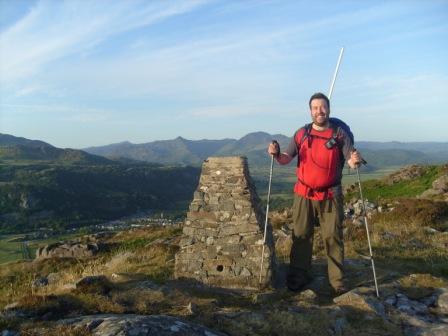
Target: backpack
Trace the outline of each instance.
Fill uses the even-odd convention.
[[[350,127],[343,121],[340,119],[331,117],[329,118],[330,126],[333,130],[333,138],[336,139],[340,129],[344,130],[347,135],[348,135],[352,142],[353,145],[354,143],[354,136],[350,129]],[[310,132],[311,131],[312,123],[310,123],[303,126],[305,130],[304,134],[301,140],[299,145],[301,145]]]
[[[298,153],[300,153],[302,146],[304,145],[310,148],[315,138],[321,139],[325,139],[325,148],[334,150],[336,146],[339,150],[339,161],[343,168],[345,161],[342,151],[343,142],[340,139],[342,129],[353,142],[354,139],[353,134],[347,124],[341,120],[336,118],[330,118],[329,121],[332,132],[331,136],[322,137],[317,135],[311,134],[312,127],[312,123],[307,124],[297,131],[296,136],[295,134]],[[299,171],[300,160],[298,160],[297,169],[297,176],[299,182],[309,188],[309,191],[323,191],[327,192],[330,187],[340,184],[340,181],[331,182],[318,187],[313,184],[309,185],[303,178],[303,176]],[[313,168],[311,171],[311,180],[316,181],[316,176]],[[303,134],[299,134],[300,130]]]

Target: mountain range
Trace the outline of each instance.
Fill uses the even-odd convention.
[[[110,159],[124,157],[136,160],[154,162],[165,164],[198,165],[205,159],[210,156],[243,155],[247,156],[250,164],[257,165],[266,165],[269,159],[266,153],[267,146],[273,139],[277,140],[282,148],[287,148],[291,138],[280,134],[273,135],[263,132],[250,133],[239,139],[207,140],[188,140],[181,137],[171,140],[157,141],[140,144],[134,144],[127,142],[97,147],[84,148],[87,153],[104,156]],[[360,141],[355,144],[372,167],[398,166],[415,163],[426,164],[448,162],[448,142],[412,142],[408,143],[398,142],[374,142]]]
[[[242,155],[247,156],[250,164],[255,166],[266,165],[270,159],[266,153],[267,144],[276,138],[282,148],[286,148],[291,138],[280,134],[272,135],[265,132],[252,132],[239,139],[228,138],[219,140],[190,140],[180,137],[170,140],[162,140],[139,144],[134,144],[127,141],[103,146],[85,148],[81,150],[71,149],[60,149],[42,141],[25,139],[5,134],[0,134],[0,160],[43,160],[69,164],[113,164],[118,162],[125,163],[148,162],[166,165],[188,165],[199,166],[208,156],[219,156]],[[388,166],[397,166],[415,163],[425,164],[442,163],[448,161],[448,142],[374,142],[360,141],[355,144],[373,169]]]

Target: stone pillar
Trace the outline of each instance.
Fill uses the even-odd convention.
[[[183,227],[183,236],[180,242],[180,249],[175,258],[175,278],[192,278],[209,285],[227,288],[234,288],[255,289],[260,288],[259,281],[265,214],[262,208],[253,183],[250,177],[246,157],[211,157],[203,162],[201,177]],[[271,284],[273,274],[274,248],[271,228],[269,226],[265,248],[261,286],[265,287]]]

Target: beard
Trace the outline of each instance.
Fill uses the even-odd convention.
[[[329,120],[329,117],[326,115],[319,115],[315,117],[313,115],[312,119],[314,124],[320,127],[326,126]]]

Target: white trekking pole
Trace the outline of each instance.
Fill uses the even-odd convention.
[[[268,217],[269,211],[270,196],[271,190],[271,186],[273,170],[274,159],[274,155],[271,155],[270,173],[269,176],[268,193],[267,198],[266,213],[264,227],[264,233],[261,260],[260,268],[259,281],[260,286],[262,282],[263,268],[264,254],[266,242],[267,234]],[[276,143],[275,139],[272,143]]]
[[[334,86],[338,73],[340,65],[343,55],[344,51],[344,47],[342,47],[340,52],[336,67],[330,87],[329,93],[328,95],[328,99],[331,100],[331,97],[333,92]]]
[[[356,168],[359,190],[363,206],[364,220],[367,237],[369,249],[371,264],[373,273],[376,295],[379,299],[379,293],[378,288],[375,268],[372,250],[368,225],[366,213],[366,209],[365,202],[363,197],[360,177],[358,165]],[[344,51],[344,47],[342,47],[340,53],[335,71],[330,88],[329,94],[328,98],[330,99],[333,92],[334,86],[337,76]],[[362,164],[367,164],[367,162],[362,158]]]
[[[357,176],[360,194],[363,206],[363,214],[368,243],[369,248],[369,252],[372,268],[376,293],[376,295],[379,299],[379,292],[377,282],[376,274],[373,255],[371,246],[370,237],[367,219],[365,201],[363,197],[361,183],[359,171],[359,167],[356,167]]]

